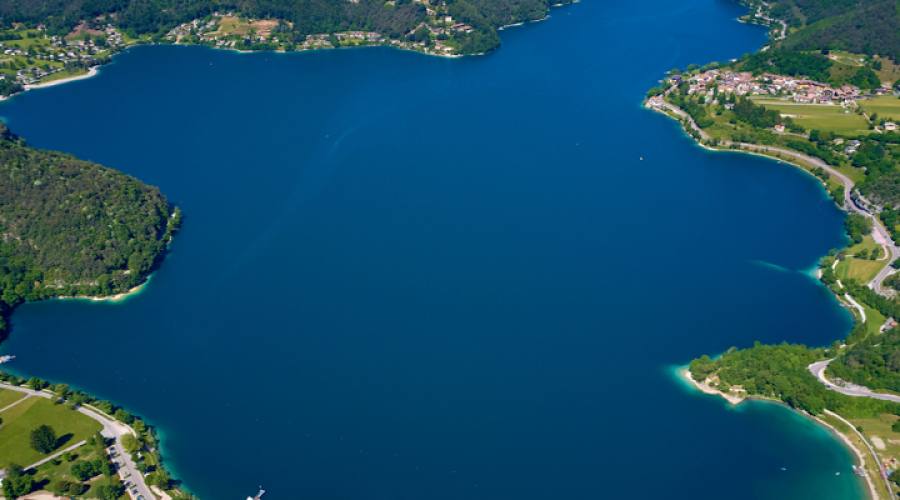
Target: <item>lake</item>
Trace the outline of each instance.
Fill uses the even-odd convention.
[[[862,499],[850,452],[826,431],[781,406],[755,402],[734,408],[684,387],[672,371],[694,357],[760,341],[825,345],[847,333],[852,318],[808,273],[820,256],[843,243],[842,215],[813,177],[765,158],[703,151],[682,133],[677,122],[641,108],[642,96],[669,68],[737,57],[765,44],[765,29],[735,22],[744,9],[727,0],[648,1],[635,3],[590,1],[553,11],[550,20],[504,31],[502,49],[487,56],[451,60],[380,48],[289,54],[243,54],[192,47],[138,47],[119,56],[95,78],[26,93],[0,105],[9,126],[35,146],[62,150],[111,166],[158,186],[185,213],[184,226],[163,265],[143,293],[121,304],[55,301],[25,305],[14,314],[12,335],[0,350],[18,355],[12,370],[70,384],[123,405],[161,429],[166,462],[190,490],[204,498],[240,498],[264,485],[268,498],[353,499],[586,499],[609,498]]]

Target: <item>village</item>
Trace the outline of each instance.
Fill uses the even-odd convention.
[[[836,104],[852,107],[862,95],[859,88],[846,84],[836,88],[821,82],[768,73],[756,76],[749,72],[720,71],[719,69],[711,69],[688,78],[688,95],[705,95],[712,99],[716,93],[731,94],[742,96],[749,95],[753,96],[764,95],[785,98],[800,104]],[[670,83],[677,85],[681,84],[683,78],[680,74],[669,78]],[[888,87],[875,93],[890,92]]]
[[[391,38],[381,33],[370,31],[348,31],[333,33],[309,34],[300,40],[292,39],[292,22],[273,19],[252,19],[242,18],[232,12],[216,12],[205,18],[191,21],[175,27],[166,34],[166,40],[178,44],[200,44],[218,48],[240,50],[261,50],[300,51],[344,47],[384,45],[441,56],[455,56],[458,51],[453,37],[472,33],[475,29],[470,25],[455,21],[452,16],[445,14],[446,6],[421,1],[426,7],[427,19],[401,37]]]
[[[111,54],[125,46],[125,38],[113,25],[91,26],[84,23],[67,36],[47,35],[45,26],[40,25],[33,29],[14,27],[0,34],[0,80],[7,80],[23,86],[83,72],[108,60]]]
[[[459,39],[473,33],[476,29],[467,23],[459,22],[449,15],[447,5],[441,0],[414,0],[424,7],[426,15],[424,20],[408,32],[393,36],[373,31],[348,31],[333,33],[308,34],[298,39],[291,22],[275,19],[250,19],[241,17],[233,12],[215,12],[208,16],[178,25],[163,36],[162,41],[179,44],[195,44],[225,49],[246,50],[300,51],[361,46],[387,46],[439,56],[456,57],[460,54]],[[9,95],[27,87],[88,73],[90,69],[107,62],[112,55],[132,44],[151,41],[147,39],[130,39],[109,22],[107,17],[83,22],[70,33],[63,36],[49,34],[45,26],[27,27],[15,24],[8,28],[0,31],[0,95]]]

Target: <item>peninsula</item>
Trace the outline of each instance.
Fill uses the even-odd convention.
[[[860,463],[856,470],[865,480],[870,498],[893,498],[900,488],[900,397],[892,395],[900,390],[900,372],[897,321],[900,316],[898,265],[900,228],[900,200],[896,186],[900,176],[900,20],[894,2],[871,0],[847,6],[829,2],[751,1],[746,21],[770,26],[771,43],[757,52],[732,61],[670,71],[660,86],[649,91],[646,106],[680,121],[686,131],[704,148],[747,152],[794,164],[819,178],[836,203],[846,211],[847,247],[832,250],[820,263],[818,276],[854,317],[855,325],[846,338],[824,347],[784,344],[733,348],[714,358],[705,355],[692,361],[682,374],[702,391],[719,395],[735,405],[748,398],[781,402],[818,420],[853,449]]]

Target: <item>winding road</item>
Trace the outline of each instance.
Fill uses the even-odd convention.
[[[837,384],[828,379],[825,375],[826,368],[834,359],[819,361],[808,366],[809,371],[824,385],[828,388],[836,392],[853,397],[863,397],[900,403],[900,396],[892,394],[882,393],[875,392],[866,387],[844,382]]]
[[[122,443],[123,436],[136,434],[134,430],[130,427],[111,418],[92,407],[82,405],[77,408],[78,412],[100,423],[102,427],[101,434],[106,438],[115,440],[112,448],[116,453],[112,458],[118,467],[118,472],[123,481],[130,481],[137,493],[133,493],[129,487],[129,494],[135,499],[140,498],[151,500],[156,498],[147,485],[142,474],[138,469],[130,454],[126,451]],[[32,397],[40,397],[51,400],[56,395],[43,391],[38,391],[19,386],[12,385],[4,382],[0,382],[0,388],[24,393]],[[42,464],[39,462],[32,467]]]

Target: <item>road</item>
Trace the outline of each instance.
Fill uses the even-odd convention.
[[[877,217],[864,208],[859,206],[852,197],[855,183],[847,176],[822,160],[802,153],[781,147],[729,141],[719,141],[719,147],[736,149],[770,155],[775,155],[799,161],[822,169],[844,186],[844,193],[843,208],[863,216],[872,222],[872,236],[875,241],[887,249],[889,256],[886,262],[891,263],[900,257],[900,248],[891,238],[890,234]],[[687,113],[678,107],[660,98],[649,100],[649,107],[666,110],[683,119],[700,137],[702,142],[708,142],[712,140],[711,136],[701,129]],[[894,295],[894,291],[884,288],[883,281],[897,270],[887,264],[867,285],[878,294],[889,297]],[[676,87],[672,86],[666,93],[670,92]]]
[[[86,444],[87,440],[82,440],[77,443],[66,448],[58,451],[24,468],[25,471],[35,469],[40,466],[51,461],[56,458],[64,454],[72,451]]]
[[[861,441],[865,444],[875,463],[880,473],[880,477],[883,482],[887,492],[893,497],[892,493],[893,489],[889,479],[886,467],[884,466],[874,448],[864,436],[857,428],[857,427],[840,415],[827,409],[823,412],[837,419],[843,423],[855,433]],[[878,493],[872,489],[873,495]]]
[[[100,423],[102,427],[101,434],[106,438],[115,440],[111,448],[115,450],[116,455],[113,459],[117,464],[120,477],[125,481],[131,481],[137,494],[129,490],[129,494],[135,499],[141,497],[146,500],[152,500],[156,498],[147,485],[142,474],[137,468],[130,454],[126,452],[122,442],[123,435],[136,435],[135,431],[128,426],[114,419],[91,407],[81,405],[76,411]],[[34,390],[1,382],[0,388],[7,389],[27,394],[31,396],[51,399],[56,396],[48,392]]]
[[[832,390],[851,397],[864,397],[900,403],[900,396],[896,395],[876,392],[868,388],[845,382],[843,382],[839,385],[832,382],[825,375],[826,368],[834,359],[830,359],[817,362],[809,365],[808,369],[823,385]]]
[[[832,382],[825,375],[826,368],[834,359],[830,359],[813,363],[808,366],[809,371],[824,385],[829,389],[851,397],[863,397],[900,403],[900,396],[889,394],[875,392],[865,387],[843,382],[839,385]],[[882,463],[876,451],[869,442],[857,428],[853,424],[834,412],[826,409],[826,413],[840,420],[857,434],[861,441],[865,444],[874,460],[880,472],[881,478],[884,482],[888,492],[893,491],[887,474],[887,470]]]

